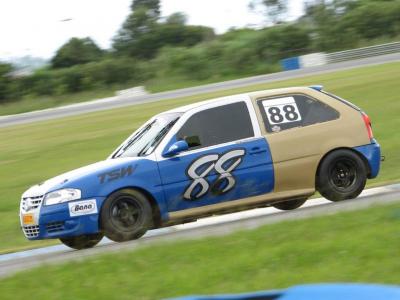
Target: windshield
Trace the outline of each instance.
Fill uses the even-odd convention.
[[[129,157],[144,156],[150,154],[155,149],[182,114],[180,113],[168,113],[160,115],[153,119],[148,122],[133,134],[127,141],[123,143],[113,156],[113,158],[124,157]]]

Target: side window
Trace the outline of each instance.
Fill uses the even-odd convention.
[[[188,142],[190,149],[194,149],[206,147],[233,141],[255,136],[254,133],[249,112],[245,103],[243,102],[239,102],[203,110],[191,116],[177,133],[177,140],[185,139]]]
[[[277,98],[270,98],[258,100],[258,105],[261,112],[266,129],[269,132],[277,132],[295,127],[299,127],[306,126],[318,123],[325,122],[339,118],[339,113],[328,105],[317,100],[304,95],[292,95],[288,96],[284,96]]]

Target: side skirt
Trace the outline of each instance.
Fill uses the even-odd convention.
[[[169,213],[169,217],[168,221],[164,222],[161,227],[165,227],[195,221],[198,219],[214,215],[220,215],[240,211],[256,208],[270,206],[276,203],[308,197],[312,196],[316,191],[313,189],[299,189],[299,190],[271,193],[263,195],[246,198],[210,205],[178,211]]]

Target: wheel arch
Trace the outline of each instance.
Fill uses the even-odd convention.
[[[350,147],[340,147],[332,149],[323,155],[319,161],[318,164],[316,171],[315,178],[315,184],[316,186],[318,181],[317,179],[319,175],[320,168],[325,158],[332,153],[339,150],[346,150],[350,151],[354,153],[359,157],[360,157],[362,161],[363,161],[367,171],[367,177],[369,177],[371,173],[371,168],[367,159],[363,154],[354,149]]]
[[[157,228],[161,226],[162,222],[162,219],[160,207],[155,197],[147,190],[141,187],[135,186],[126,186],[122,187],[117,188],[119,189],[114,190],[107,195],[105,199],[107,200],[108,197],[112,194],[118,191],[126,189],[130,190],[134,190],[139,192],[143,194],[149,202],[151,206],[153,217],[152,215],[153,221],[153,228]],[[100,223],[100,218],[99,221]]]

